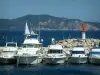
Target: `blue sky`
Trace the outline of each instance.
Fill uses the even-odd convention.
[[[37,15],[42,14],[46,14],[59,17],[65,17],[71,19],[80,19],[84,21],[87,21],[100,22],[100,0],[0,0],[0,18],[1,18],[11,19],[23,16],[29,14]]]

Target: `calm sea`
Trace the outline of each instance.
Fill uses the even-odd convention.
[[[56,41],[65,39],[70,38],[81,38],[81,31],[64,31],[58,30],[60,31],[53,31],[43,30],[41,31],[40,32],[40,39],[41,39],[45,40],[43,42],[43,46],[49,46],[47,45],[51,44],[51,38],[55,38],[55,40],[58,40]],[[25,36],[24,35],[24,31],[14,31],[8,30],[10,31],[0,31],[0,46],[4,46],[7,41],[12,42],[10,41],[14,41],[18,43],[18,47],[19,46],[23,43]],[[99,40],[100,36],[100,31],[87,31],[86,33],[86,37],[89,38],[98,38]],[[39,33],[38,31],[37,33]]]
[[[75,65],[68,64],[64,65],[45,65],[39,64],[41,65],[33,65],[35,66],[31,65],[32,66],[28,65],[21,66],[11,65],[0,65],[0,75],[100,75],[100,65],[87,64]],[[40,39],[41,39],[45,40],[43,42],[43,46],[48,46],[51,42],[51,38],[55,38],[56,40],[60,40],[68,38],[81,38],[81,31],[50,31],[42,30],[44,31],[40,31]],[[9,41],[16,41],[18,44],[19,47],[23,42],[25,37],[24,36],[24,31],[0,31],[0,46],[5,46],[6,42]],[[86,35],[88,39],[89,38],[96,38],[100,39],[100,31],[87,31]]]
[[[29,66],[31,65],[23,66],[19,66],[17,67],[13,65],[1,65],[0,68],[0,75],[100,75],[100,65],[85,64],[77,65],[71,65],[67,64],[65,65],[51,65],[53,66],[47,65],[41,65]]]

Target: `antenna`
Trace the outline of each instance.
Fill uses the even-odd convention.
[[[16,35],[15,37],[15,42],[17,42]]]
[[[6,43],[7,41],[7,35],[6,37]]]
[[[63,41],[65,37],[64,36],[64,29],[62,31],[63,39]],[[65,22],[65,20],[62,21],[64,22],[63,25]]]
[[[4,39],[5,38],[3,34],[2,39]]]
[[[65,37],[64,36],[64,29],[62,31],[63,39],[63,41]]]
[[[71,39],[71,30],[72,32],[71,28],[69,28],[68,39]]]
[[[13,41],[13,36],[11,41],[12,43]]]
[[[32,27],[32,23],[30,21],[30,26],[32,31],[33,30]]]
[[[31,26],[30,31],[31,36],[33,33],[32,25],[30,21],[30,28]]]
[[[39,14],[38,16],[39,28],[38,27],[39,31],[39,35],[38,38],[40,43],[40,19]]]

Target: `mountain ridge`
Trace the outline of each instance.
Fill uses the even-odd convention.
[[[79,19],[70,19],[63,17],[57,17],[45,14],[40,15],[36,15],[28,14],[30,15],[26,15],[18,18],[12,19],[0,19],[0,30],[24,30],[26,21],[28,22],[28,26],[35,30],[38,30],[39,29],[39,25],[40,25],[40,29],[43,30],[81,30],[81,25],[82,23],[86,24],[87,30],[100,30],[100,23],[96,22],[85,22]]]

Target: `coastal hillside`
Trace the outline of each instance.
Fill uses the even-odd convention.
[[[100,23],[94,22],[84,22],[78,19],[70,19],[62,17],[58,17],[47,15],[26,15],[18,18],[12,19],[0,19],[0,30],[24,30],[25,24],[27,20],[27,22],[29,27],[35,29],[33,30],[38,30],[39,29],[39,25],[40,25],[40,29],[43,30],[81,30],[81,24],[84,23],[86,24],[87,28],[87,30],[99,30],[100,28]]]

